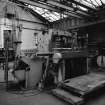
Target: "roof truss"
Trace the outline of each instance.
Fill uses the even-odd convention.
[[[61,17],[58,16],[58,18],[61,18],[63,13],[64,15],[62,16],[66,16],[66,15],[68,16],[80,18],[87,17],[91,17],[91,13],[94,13],[98,11],[98,8],[96,7],[101,7],[99,6],[104,5],[105,1],[104,3],[105,0],[16,0],[18,1],[25,4],[26,5],[31,6],[29,7],[33,6],[34,8],[32,9],[36,11],[35,12],[39,12],[40,15],[45,16],[49,21],[50,19],[51,18],[52,18],[51,20],[53,21],[55,16],[56,16],[56,13],[54,17],[54,15],[51,14],[55,12],[59,13],[59,14]],[[43,13],[40,13],[40,10],[42,9],[43,11]],[[37,11],[38,7],[41,8],[39,11],[38,10]],[[9,1],[13,1],[15,0],[11,0]],[[49,16],[51,17],[49,19]],[[35,8],[37,7],[37,9]],[[48,16],[46,15],[50,15]]]

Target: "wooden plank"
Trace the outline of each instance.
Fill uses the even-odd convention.
[[[105,75],[93,73],[89,73],[91,74],[86,74],[88,75],[81,76],[71,79],[66,83],[65,83],[62,85],[63,87],[78,93],[82,95],[84,95],[91,92],[92,91],[99,88],[104,86],[105,84]]]
[[[79,105],[83,103],[83,99],[68,92],[61,89],[53,89],[52,91],[54,95],[67,102],[68,102],[73,105],[76,104],[74,105]]]

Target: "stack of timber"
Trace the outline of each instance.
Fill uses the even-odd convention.
[[[63,100],[71,104],[72,105],[79,105],[83,104],[83,98],[81,98],[69,92],[59,88],[57,89],[53,89],[52,91],[53,95],[54,95]]]
[[[64,81],[65,82],[61,84],[60,88],[59,88],[52,90],[52,93],[59,98],[64,100],[68,102],[73,105],[76,104],[74,105],[79,105],[83,103],[85,99],[85,96],[90,94],[94,94],[91,92],[97,91],[103,87],[105,87],[105,76],[104,74],[94,73],[91,73],[81,76],[76,77],[68,80]]]
[[[96,73],[90,73],[88,74],[74,78],[71,79],[62,84],[62,88],[63,87],[69,90],[77,93],[83,96],[87,94],[92,92],[93,91],[102,87],[105,86],[105,75]]]

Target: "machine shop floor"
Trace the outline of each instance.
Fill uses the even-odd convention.
[[[71,105],[67,103],[62,101],[54,96],[48,93],[44,92],[38,93],[40,94],[33,95],[25,96],[22,94],[14,94],[10,92],[6,92],[5,90],[0,90],[0,105]],[[103,94],[95,98],[92,99],[83,105],[105,105],[105,93],[103,93]]]
[[[69,104],[65,103],[58,99],[53,96],[46,93],[42,93],[35,95],[30,96],[26,96],[18,94],[14,94],[9,92],[4,91],[0,91],[0,105],[67,105]]]
[[[62,101],[56,97],[46,92],[42,92],[38,93],[37,90],[34,95],[30,95],[26,96],[22,94],[20,94],[9,92],[6,91],[4,86],[0,86],[0,105],[70,105],[70,104],[63,101]],[[105,105],[105,91],[103,91],[102,94],[98,95],[97,97],[93,97],[83,105]],[[2,78],[1,80],[0,82],[2,82]],[[2,72],[0,73],[1,75],[2,73]]]

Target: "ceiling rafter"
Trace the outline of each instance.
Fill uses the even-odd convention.
[[[102,0],[100,0],[101,4],[103,5],[104,4]]]
[[[50,4],[51,5],[73,12],[74,12],[74,8],[71,7],[66,5],[62,4],[59,2],[55,0],[47,0],[46,3]],[[80,10],[75,11],[75,13],[79,13],[80,15],[89,16],[89,14],[86,13],[87,13]],[[35,1],[35,0],[34,0]],[[40,1],[40,0],[39,1]],[[42,1],[42,0],[41,0]]]
[[[19,0],[17,1],[22,2],[29,5],[38,7],[52,11],[54,11],[60,13],[61,12],[59,8],[56,8],[53,6],[48,5],[44,3],[45,4],[41,3],[38,3],[40,2],[33,0],[35,1],[25,0]],[[70,12],[67,11],[64,11],[64,14],[67,15],[74,17],[81,18],[83,17],[79,15],[74,12],[70,11],[72,12],[68,11]]]
[[[97,6],[100,6],[98,2],[97,1],[97,0],[94,1],[99,5]]]
[[[74,3],[83,7],[91,10],[95,11],[97,10],[84,4],[80,2],[78,2],[75,0],[67,0],[70,2]]]
[[[94,1],[90,0],[91,3],[94,7],[98,7],[92,2]]]
[[[80,15],[84,16],[83,15],[87,16],[88,15],[89,16],[87,12],[79,9],[78,7],[78,12],[74,10],[76,9],[71,7],[70,8],[70,4],[69,6],[62,4],[61,3],[54,0],[50,1],[52,0],[47,0],[46,3],[52,5],[61,10],[64,10],[69,12],[70,14],[70,12],[74,14],[76,14],[82,16]],[[38,0],[42,2],[44,0]],[[36,0],[34,0],[34,1],[35,1]]]
[[[92,4],[91,0],[82,0],[87,3],[93,7],[97,7],[96,6],[95,4]]]
[[[105,6],[102,4],[105,4],[104,0],[8,0],[16,3],[17,3],[17,1],[23,4],[34,11],[35,12],[36,12],[45,18],[49,18],[50,22],[51,22],[50,18],[48,17],[55,18],[55,21],[57,16],[53,14],[55,13],[54,12],[58,14],[58,17],[57,19],[60,19],[60,15],[65,15],[65,17],[64,18],[69,16],[70,17],[82,18],[87,17],[92,17],[93,13],[95,13],[93,14],[97,13],[97,10],[98,12],[100,8],[97,7]]]
[[[59,2],[62,3],[64,5],[65,5],[72,8],[76,13],[77,10],[87,14],[89,14],[87,10],[86,12],[87,8],[86,7],[84,11],[82,8],[79,7],[81,6],[73,2],[69,1],[62,1],[64,2]]]

